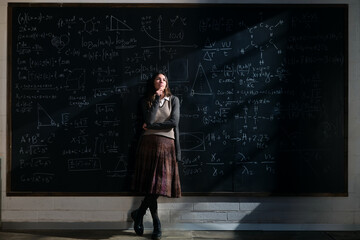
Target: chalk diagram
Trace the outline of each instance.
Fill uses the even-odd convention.
[[[54,47],[58,49],[58,52],[61,52],[62,49],[69,44],[70,40],[70,37],[67,35],[64,34],[60,36],[55,36],[51,39],[51,43]]]
[[[204,133],[200,132],[182,132],[184,133],[180,133],[180,140],[182,149],[180,150],[185,151],[205,151],[205,144]]]
[[[72,91],[81,90],[85,89],[85,74],[86,70],[84,69],[74,69],[72,70],[68,70],[69,73],[66,80],[66,85],[65,87],[67,91]]]
[[[195,78],[194,82],[191,89],[191,96],[198,95],[213,95],[213,92],[208,79],[201,63],[199,63]]]
[[[162,57],[162,51],[166,52],[172,56],[176,54],[176,48],[197,48],[197,45],[194,44],[190,45],[184,44],[180,44],[183,40],[185,35],[183,31],[179,30],[186,25],[186,18],[184,18],[177,16],[173,19],[169,19],[170,25],[174,32],[167,33],[170,39],[164,39],[163,36],[164,35],[163,30],[163,26],[164,22],[161,14],[156,20],[157,28],[153,28],[151,25],[153,22],[151,18],[147,19],[143,19],[141,25],[141,31],[145,33],[149,38],[157,42],[157,45],[147,46],[141,47],[145,49],[152,48],[158,48],[159,61]],[[153,29],[157,29],[156,30],[157,35],[155,36],[149,31]]]
[[[122,21],[119,19],[111,15],[112,16],[107,16],[105,17],[109,19],[109,26],[106,27],[106,30],[109,31],[133,31],[133,29],[125,22],[127,21]]]
[[[79,18],[79,20],[83,22],[83,29],[79,31],[79,35],[80,34],[85,32],[91,35],[92,34],[95,32],[98,32],[97,24],[98,26],[100,23],[100,21],[95,21],[95,20],[94,16],[93,18],[86,20],[82,19],[84,18]]]
[[[45,109],[38,103],[37,104],[37,115],[38,121],[37,126],[38,130],[40,127],[56,127],[57,125],[55,121]]]
[[[125,177],[127,173],[128,170],[127,165],[127,157],[123,155],[122,155],[117,159],[115,161],[116,163],[114,167],[114,170],[108,170],[107,172],[107,176],[110,177]]]
[[[240,49],[240,54],[244,54],[252,48],[253,48],[257,49],[260,53],[260,57],[259,64],[263,66],[265,62],[263,57],[263,53],[268,49],[272,47],[276,50],[278,55],[282,54],[282,50],[278,47],[274,41],[274,30],[275,30],[285,22],[283,20],[279,20],[278,22],[272,25],[268,23],[262,22],[251,27],[247,27],[248,32],[250,39],[250,43],[246,46],[245,47]]]

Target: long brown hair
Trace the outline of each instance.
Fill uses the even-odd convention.
[[[151,107],[154,100],[155,100],[156,94],[156,90],[154,86],[154,82],[157,76],[160,74],[164,75],[166,79],[166,83],[167,83],[165,88],[164,91],[165,96],[170,96],[172,95],[169,87],[169,82],[167,77],[164,73],[160,72],[157,72],[153,74],[151,78],[148,79],[146,89],[147,106],[150,108]]]

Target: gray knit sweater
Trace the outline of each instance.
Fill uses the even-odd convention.
[[[174,128],[175,138],[176,155],[177,161],[181,160],[181,151],[179,137],[179,130],[180,108],[180,103],[178,97],[171,95],[170,100],[172,108],[171,113],[169,119],[162,122],[155,123],[155,119],[156,113],[160,105],[160,97],[157,95],[150,109],[147,107],[147,103],[146,99],[143,100],[142,105],[142,110],[144,118],[146,124],[148,129],[152,129],[157,130]]]

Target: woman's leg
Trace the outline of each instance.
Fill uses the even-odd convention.
[[[144,229],[143,222],[143,218],[149,205],[151,200],[149,196],[147,196],[149,195],[145,196],[139,208],[135,210],[131,213],[131,216],[134,222],[134,230],[136,234],[140,236],[143,235]]]
[[[150,204],[149,206],[153,221],[153,228],[154,226],[153,232],[151,238],[154,239],[160,239],[162,235],[161,226],[160,220],[158,216],[158,207],[157,200],[159,196],[157,195],[151,195],[151,199]]]

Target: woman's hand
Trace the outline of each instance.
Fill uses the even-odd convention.
[[[166,85],[162,85],[156,90],[156,94],[161,97],[163,96]]]
[[[161,88],[157,90],[156,93],[157,95],[161,97],[163,95],[164,89],[165,88]]]
[[[145,122],[142,127],[144,130],[147,130],[147,124]]]

